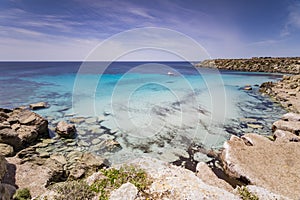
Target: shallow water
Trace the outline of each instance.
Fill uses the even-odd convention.
[[[255,132],[261,134],[268,134],[272,123],[282,115],[283,109],[258,93],[258,87],[261,83],[278,79],[282,75],[227,71],[216,71],[212,69],[196,69],[188,63],[143,63],[137,62],[111,63],[56,63],[0,63],[1,74],[0,79],[0,107],[11,108],[41,101],[49,102],[50,108],[36,111],[49,120],[51,130],[60,119],[68,121],[81,116],[85,121],[76,123],[78,134],[74,141],[66,141],[56,138],[56,142],[46,151],[70,151],[70,147],[82,151],[90,151],[109,158],[114,163],[121,162],[145,154],[171,162],[182,156],[188,157],[186,150],[192,145],[198,145],[207,148],[220,148],[225,140],[229,138],[231,134],[240,135],[246,132]],[[116,140],[121,144],[121,148],[108,149],[105,142],[110,139]],[[249,84],[254,89],[246,92],[243,87]],[[261,125],[261,128],[251,128],[249,124]],[[208,159],[204,156],[200,160]],[[172,71],[172,75],[167,74]],[[55,137],[55,132],[51,135]]]

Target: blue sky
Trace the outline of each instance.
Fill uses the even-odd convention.
[[[133,0],[127,1],[107,0],[59,0],[2,0],[0,4],[0,60],[83,60],[99,43],[115,34],[135,28],[150,27],[168,28],[182,33],[192,38],[204,47],[212,58],[233,58],[259,56],[300,56],[300,1],[290,0],[217,0],[206,1],[202,0]],[[170,42],[176,44],[176,38],[167,38]],[[177,48],[188,48],[179,44]],[[135,42],[139,42],[138,37]]]

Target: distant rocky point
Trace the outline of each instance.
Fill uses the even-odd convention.
[[[276,73],[295,74],[299,74],[300,72],[300,57],[251,57],[253,58],[245,59],[217,59],[205,60],[200,63],[194,65],[197,67],[205,67],[221,69],[228,70],[247,71],[252,72],[265,72]]]

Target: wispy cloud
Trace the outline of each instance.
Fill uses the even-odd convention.
[[[300,29],[300,2],[296,2],[292,4],[288,7],[288,10],[289,12],[286,24],[284,26],[283,30],[281,32],[281,36],[289,36],[291,33],[293,29]]]

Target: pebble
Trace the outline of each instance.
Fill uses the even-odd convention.
[[[93,139],[91,143],[94,145],[98,144],[102,141],[100,139],[96,138],[97,139]]]

